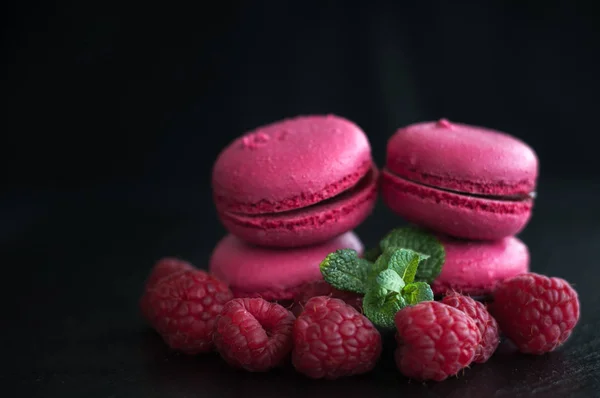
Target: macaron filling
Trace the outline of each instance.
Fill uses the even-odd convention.
[[[414,184],[428,189],[455,195],[463,196],[471,198],[491,200],[496,201],[519,202],[531,202],[536,196],[536,192],[534,191],[527,193],[516,193],[504,195],[494,194],[488,194],[468,192],[434,186],[418,181],[410,180],[391,171],[387,168],[382,169],[383,174],[394,179],[398,179],[410,184]]]
[[[376,184],[378,175],[378,171],[374,164],[371,164],[371,168],[367,172],[356,184],[336,195],[320,202],[296,209],[278,212],[257,214],[247,214],[228,211],[222,211],[222,216],[226,217],[236,224],[247,226],[264,227],[279,227],[283,225],[289,228],[296,227],[302,224],[308,223],[312,224],[317,223],[324,223],[335,220],[336,214],[349,213],[355,208],[366,202],[370,201],[376,194]],[[320,214],[321,216],[314,218],[307,215]]]

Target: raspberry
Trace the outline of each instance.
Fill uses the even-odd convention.
[[[370,321],[355,309],[341,300],[323,296],[310,298],[294,325],[293,334],[294,347],[292,353],[292,362],[297,371],[311,378],[335,379],[341,377],[364,373],[373,369],[381,353],[381,336]]]
[[[195,354],[210,351],[213,347],[212,336],[216,320],[225,303],[233,298],[233,294],[225,284],[201,270],[190,270],[171,274],[164,278],[145,292],[142,302],[143,310],[148,316],[153,326],[162,337],[169,347],[187,354]]]
[[[415,379],[441,381],[456,374],[471,363],[475,356],[476,350],[481,341],[481,334],[474,320],[463,312],[446,304],[433,301],[426,301],[413,306],[406,307],[395,314],[395,322],[398,332],[397,336],[398,346],[395,353],[396,363],[399,369],[405,376]]]
[[[499,334],[498,325],[496,321],[490,314],[483,303],[476,301],[470,297],[454,292],[444,297],[441,302],[450,306],[456,308],[470,316],[475,322],[480,332],[482,337],[480,345],[477,347],[474,362],[483,363],[487,361],[494,353],[499,343]]]
[[[567,340],[579,319],[580,313],[580,307],[577,293],[564,279],[545,276],[533,273],[529,273],[516,276],[499,284],[494,293],[494,301],[490,308],[505,335],[513,341],[522,353],[541,354],[554,350]]]
[[[140,306],[142,314],[147,321],[151,324],[154,324],[153,312],[148,302],[147,304],[148,296],[147,291],[153,288],[162,280],[172,274],[195,269],[191,264],[185,261],[175,258],[166,257],[157,262],[152,269],[145,283],[144,292],[140,301]]]
[[[302,285],[298,293],[294,298],[294,304],[292,308],[293,313],[297,316],[301,313],[309,299],[318,296],[329,296],[333,298],[337,298],[342,300],[356,309],[360,312],[362,312],[362,296],[356,293],[338,290],[324,280],[317,280],[319,281],[310,282]]]
[[[230,301],[224,306],[218,319],[215,328],[213,338],[215,346],[225,361],[232,366],[255,372],[266,371],[281,364],[290,353],[292,349],[292,330],[296,318],[292,313],[280,305],[266,301],[261,298],[238,298]]]
[[[147,289],[152,287],[162,279],[168,276],[173,273],[183,271],[191,270],[196,269],[188,262],[175,258],[170,257],[166,257],[161,259],[154,265],[146,282],[145,288]]]

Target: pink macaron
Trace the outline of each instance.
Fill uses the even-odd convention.
[[[268,300],[285,300],[292,299],[303,284],[323,279],[319,266],[327,255],[339,249],[349,248],[355,250],[361,255],[363,251],[363,245],[357,236],[352,232],[348,232],[322,244],[291,249],[270,249],[249,244],[230,234],[221,240],[213,251],[210,261],[209,268],[210,272],[218,278],[227,283],[237,297],[261,297]]]
[[[296,247],[324,242],[356,227],[370,214],[376,201],[378,172],[371,157],[371,148],[365,133],[355,124],[345,119],[331,115],[296,117],[261,127],[235,140],[221,152],[214,166],[212,175],[213,197],[220,219],[228,231],[248,242],[269,247]]]
[[[536,154],[527,144],[507,134],[485,128],[449,122],[443,119],[436,122],[419,123],[398,130],[388,141],[386,165],[381,174],[381,191],[384,202],[397,214],[411,222],[441,233],[462,238],[478,240],[496,240],[519,233],[526,225],[531,216],[534,194],[538,173],[538,160]]]
[[[475,296],[491,294],[497,283],[509,278],[529,271],[530,256],[527,246],[516,237],[509,237],[494,241],[468,241],[445,237],[439,239],[445,247],[446,258],[440,274],[437,279],[433,282],[432,287],[434,294],[443,294],[453,290]]]

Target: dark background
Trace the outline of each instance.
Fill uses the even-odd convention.
[[[8,346],[0,381],[19,396],[62,397],[238,396],[252,392],[266,396],[300,394],[299,386],[320,397],[337,393],[439,396],[598,396],[599,336],[600,317],[596,313],[597,250],[600,245],[600,164],[598,160],[600,19],[594,2],[505,1],[466,5],[443,1],[401,2],[301,2],[199,2],[193,9],[173,5],[96,2],[8,2],[2,15],[3,162],[5,171],[0,199],[0,239],[5,266],[3,332]],[[335,113],[355,121],[368,133],[378,165],[384,162],[386,140],[400,126],[419,121],[444,118],[506,131],[526,141],[537,151],[542,166],[535,216],[521,237],[531,248],[533,270],[567,278],[576,285],[582,298],[582,322],[564,350],[538,359],[515,355],[506,345],[490,363],[470,369],[465,377],[427,387],[408,383],[395,372],[389,357],[373,375],[336,383],[312,383],[286,370],[276,376],[239,374],[228,370],[216,357],[186,358],[170,353],[137,315],[137,301],[147,269],[162,255],[179,255],[205,267],[212,248],[225,233],[215,217],[210,196],[210,171],[220,149],[247,130],[285,117],[313,113]],[[380,206],[358,231],[367,245],[400,222]]]

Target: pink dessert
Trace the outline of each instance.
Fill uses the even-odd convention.
[[[358,237],[352,232],[347,232],[333,239],[321,244],[291,249],[280,249],[266,248],[249,244],[231,234],[222,239],[213,251],[210,261],[209,269],[212,274],[229,285],[235,296],[240,297],[261,297],[267,300],[284,300],[293,299],[301,287],[306,283],[323,279],[319,267],[319,265],[329,253],[346,248],[353,249],[362,254],[363,246]]]
[[[496,241],[468,241],[444,237],[440,237],[446,252],[446,259],[439,276],[432,284],[434,294],[442,294],[454,290],[464,294],[475,296],[490,294],[499,282],[525,272],[529,272],[529,262],[530,258],[527,246],[521,241],[515,237],[509,237]]]
[[[389,139],[387,150],[387,161],[381,177],[381,191],[384,202],[396,213],[409,221],[445,234],[462,238],[480,240],[495,240],[519,233],[526,225],[531,215],[538,172],[538,160],[533,150],[523,142],[509,135],[488,129],[449,122],[442,118],[440,121],[415,124],[401,129]]]
[[[213,170],[212,180],[214,201],[221,221],[230,232],[250,243],[273,247],[296,247],[324,242],[356,227],[371,213],[376,200],[378,172],[371,158],[371,148],[366,136],[358,126],[348,120],[331,115],[296,117],[261,127],[237,139],[220,153]]]

